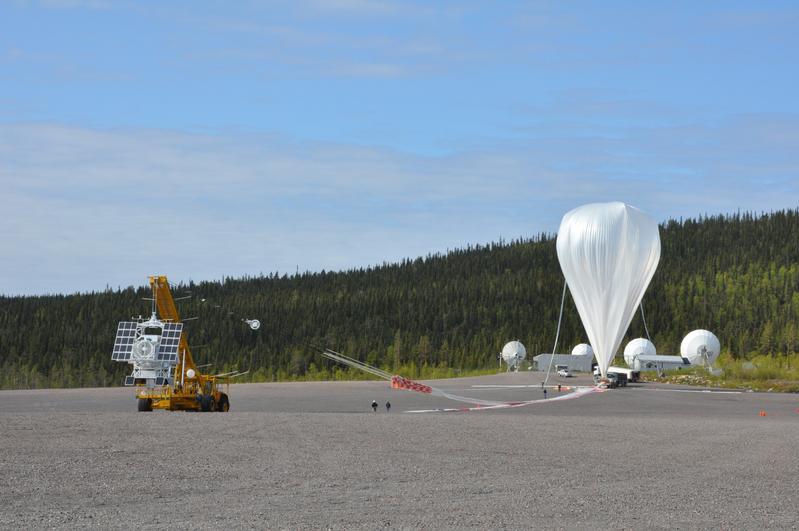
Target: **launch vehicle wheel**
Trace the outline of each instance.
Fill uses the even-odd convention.
[[[152,405],[152,399],[148,398],[138,398],[138,412],[148,412],[153,410]]]
[[[209,412],[214,410],[214,400],[212,395],[201,395],[200,399],[200,403],[201,411],[205,412]]]
[[[219,402],[217,405],[217,411],[221,412],[225,412],[229,411],[230,406],[228,397],[225,393],[221,393]]]

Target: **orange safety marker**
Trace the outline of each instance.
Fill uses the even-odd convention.
[[[759,416],[764,417],[768,416],[765,410],[760,410],[759,415]]]

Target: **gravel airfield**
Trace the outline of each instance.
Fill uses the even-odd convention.
[[[706,392],[664,385],[640,384],[574,399],[493,411],[412,413],[408,410],[461,406],[448,400],[390,388],[386,382],[324,382],[232,385],[230,413],[138,412],[131,388],[0,392],[0,525],[4,528],[315,528],[349,529],[402,528],[687,529],[703,529],[799,528],[799,427],[798,396],[785,394]],[[512,401],[542,398],[540,373],[520,373],[426,383],[463,396]],[[368,408],[373,398],[381,404],[378,414]],[[383,405],[388,399],[394,405],[388,414]]]

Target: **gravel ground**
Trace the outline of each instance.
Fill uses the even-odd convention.
[[[610,528],[799,528],[796,491],[799,486],[799,416],[796,395],[706,393],[684,392],[669,386],[645,386],[617,390],[573,400],[491,412],[410,414],[405,409],[452,406],[451,402],[407,392],[389,390],[384,382],[237,385],[231,387],[231,413],[136,412],[130,389],[102,389],[0,392],[0,525],[4,528],[84,527],[195,528],[515,528],[577,529]],[[541,379],[529,373],[433,383],[457,394],[512,400],[540,398],[540,388],[477,388],[472,385],[533,385]],[[365,412],[372,399],[393,401],[391,414]]]

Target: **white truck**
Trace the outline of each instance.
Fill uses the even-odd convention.
[[[612,373],[622,374],[626,375],[628,382],[635,382],[639,381],[640,372],[629,368],[611,366],[608,368],[608,372],[614,372]]]
[[[556,365],[556,370],[558,375],[562,377],[570,377],[573,375],[572,374],[569,370],[567,365]]]
[[[640,371],[636,371],[632,369],[612,366],[610,366],[607,371],[608,376],[611,380],[611,387],[622,387],[626,386],[628,382],[637,382],[639,379]],[[596,383],[601,376],[598,368],[594,369],[594,379]]]

